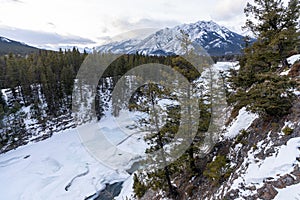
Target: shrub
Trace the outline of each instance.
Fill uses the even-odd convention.
[[[252,146],[253,150],[254,151],[258,149],[258,148],[256,144],[255,144]]]
[[[262,116],[268,116],[281,117],[285,115],[290,113],[290,109],[295,98],[295,95],[290,91],[296,87],[297,83],[285,76],[280,76],[274,73],[264,73],[260,74],[255,74],[256,82],[252,84],[250,88],[238,89],[236,93],[230,97],[233,104],[234,102],[236,107],[240,108],[246,106],[249,110]]]
[[[203,175],[209,178],[217,183],[221,183],[220,182],[223,178],[227,178],[230,176],[231,172],[231,171],[227,163],[226,157],[221,155],[217,155],[219,156],[216,156],[215,160],[207,164],[205,171],[204,170]]]
[[[241,133],[236,137],[235,145],[236,144],[240,143],[245,145],[246,143],[247,145],[247,141],[244,139],[249,135],[249,131],[248,133],[245,129],[243,129],[239,132]]]
[[[275,122],[274,122],[270,125],[272,126],[272,130],[275,131],[279,129],[279,124]]]
[[[247,92],[247,96],[244,98],[248,98],[252,100],[249,105],[251,111],[262,115],[266,115],[270,116],[281,117],[285,115],[290,113],[290,108],[292,107],[292,103],[295,97],[293,93],[289,90],[295,86],[295,82],[287,80],[287,78],[274,75],[261,75],[261,82],[255,85]]]
[[[282,129],[282,132],[286,135],[291,135],[293,133],[293,129],[287,126],[286,127]]]
[[[137,198],[141,198],[145,194],[147,190],[147,186],[141,181],[139,179],[137,174],[135,173],[133,178],[134,180],[133,186],[133,190],[135,194],[135,195]]]

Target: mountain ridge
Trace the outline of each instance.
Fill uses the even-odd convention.
[[[149,55],[158,55],[183,54],[183,51],[181,47],[180,35],[182,30],[186,34],[188,34],[191,42],[202,47],[209,55],[214,56],[232,55],[241,54],[244,43],[244,36],[234,32],[223,26],[219,25],[213,21],[199,21],[194,23],[178,25],[172,28],[166,28],[159,30],[155,33],[151,34],[144,39],[135,39],[123,40],[118,42],[114,42],[100,46],[96,47],[96,50],[100,52],[106,52],[126,54],[133,54],[137,53]]]
[[[25,55],[39,51],[39,49],[35,47],[30,46],[24,43],[9,39],[5,37],[0,36],[0,56],[2,55],[6,55],[10,53],[18,54],[23,55]]]

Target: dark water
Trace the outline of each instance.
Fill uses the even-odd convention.
[[[107,183],[105,188],[102,190],[90,196],[85,198],[85,200],[112,200],[119,195],[122,189],[122,186],[123,182],[115,182],[117,183],[109,184]],[[137,170],[139,169],[141,165],[141,161],[135,161],[130,168],[126,170],[127,173],[131,175]]]
[[[122,186],[123,182],[115,182],[117,183],[110,184],[106,184],[106,187],[102,190],[97,193],[86,198],[84,199],[87,200],[113,200],[114,198],[115,197],[119,195],[122,189]]]

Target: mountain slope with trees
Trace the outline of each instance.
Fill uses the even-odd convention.
[[[1,102],[0,106],[1,132],[0,137],[1,151],[6,151],[27,143],[31,137],[37,138],[41,136],[39,132],[44,132],[44,136],[48,137],[52,135],[54,127],[60,127],[58,130],[67,124],[63,121],[68,121],[72,120],[71,113],[72,94],[75,76],[81,64],[86,56],[86,54],[82,54],[75,48],[72,50],[55,52],[49,51],[42,51],[25,56],[15,55],[11,53],[7,56],[0,57],[0,74],[1,80],[0,85],[1,91],[0,98]]]
[[[5,55],[9,55],[7,54],[12,53],[18,55],[27,55],[33,53],[35,53],[39,51],[39,49],[25,44],[23,43],[8,39],[9,38],[1,37],[0,35],[0,56]]]

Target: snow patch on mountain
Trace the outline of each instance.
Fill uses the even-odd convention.
[[[249,151],[248,154],[240,168],[236,172],[240,172],[239,177],[233,181],[230,187],[231,190],[239,190],[239,196],[247,197],[248,196],[254,195],[258,192],[250,188],[260,188],[264,187],[265,180],[271,180],[275,181],[289,174],[294,170],[298,163],[296,159],[300,154],[299,150],[300,144],[300,137],[289,139],[286,145],[280,146],[275,148],[275,153],[266,158],[262,160],[254,157],[255,155],[265,149],[267,149],[274,144],[270,143],[266,146],[263,140],[257,145],[257,149]],[[288,187],[284,189],[276,189],[280,192],[276,195],[276,199],[293,199],[299,197],[299,184]],[[288,195],[293,198],[286,198],[287,196],[285,196],[287,191],[295,191]]]
[[[245,131],[253,122],[253,121],[259,117],[258,115],[247,111],[245,107],[243,107],[239,112],[239,113],[237,117],[227,129],[224,135],[225,138],[233,138],[237,136],[240,132],[240,131],[244,129]]]
[[[9,43],[12,42],[10,40],[4,37],[0,37],[1,41]]]
[[[179,55],[185,53],[181,45],[181,31],[189,35],[189,37],[193,43],[193,44],[203,48],[211,55],[240,54],[244,41],[243,36],[233,32],[223,26],[221,26],[216,23],[212,21],[199,21],[195,23],[179,25],[173,28],[168,28],[162,29],[153,34],[150,35],[144,39],[132,39],[119,42],[115,42],[101,46],[96,48],[97,51],[102,52],[108,52],[120,54],[134,54],[137,52],[141,54],[154,55],[166,55],[177,54]]]
[[[296,61],[300,61],[300,54],[295,54],[297,55],[294,55],[288,58],[287,60],[289,64],[293,65]]]

